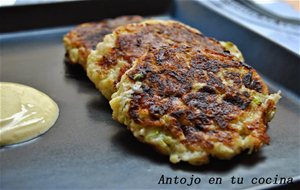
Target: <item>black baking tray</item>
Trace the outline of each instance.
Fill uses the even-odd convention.
[[[167,0],[157,1],[150,1],[128,0],[118,4],[117,0],[105,1],[81,1],[1,8],[0,12],[7,25],[2,31],[1,38],[1,81],[16,82],[31,86],[44,92],[53,98],[58,104],[60,108],[60,115],[55,125],[44,135],[31,141],[18,145],[0,148],[1,189],[112,189],[265,189],[269,188],[278,189],[297,189],[299,185],[300,173],[300,127],[299,118],[300,114],[299,87],[299,56],[222,16],[206,7],[198,1],[171,1]],[[167,156],[162,156],[146,145],[138,142],[124,126],[111,119],[111,110],[107,101],[94,87],[80,67],[64,64],[64,48],[62,42],[63,35],[71,29],[73,24],[86,21],[99,20],[103,18],[117,16],[126,14],[137,14],[178,20],[197,28],[207,35],[222,40],[230,40],[237,44],[244,54],[246,61],[260,72],[273,92],[282,90],[282,98],[278,105],[278,110],[268,129],[272,143],[253,155],[242,154],[229,161],[223,161],[212,159],[210,164],[203,166],[197,167],[182,163],[174,165],[169,163]],[[293,185],[265,184],[259,185],[248,182],[254,177],[269,177],[273,178],[277,176],[282,177],[293,177],[294,181]],[[172,177],[201,178],[201,183],[190,186],[178,184],[158,184],[161,175]],[[238,185],[232,185],[229,180],[232,176],[244,178],[244,184]],[[212,177],[222,177],[222,184],[209,184],[208,180]]]

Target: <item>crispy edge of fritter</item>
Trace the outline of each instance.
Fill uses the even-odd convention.
[[[103,21],[99,21],[101,22],[94,22],[84,23],[77,26],[66,34],[63,38],[64,48],[65,46],[66,53],[65,57],[67,58],[68,63],[73,64],[79,64],[83,66],[85,68],[86,66],[87,58],[90,53],[93,50],[86,46],[86,42],[84,38],[80,32],[80,30],[90,30],[94,29],[98,27],[102,29],[102,27],[104,27]],[[88,35],[88,31],[87,34],[85,35]]]
[[[143,17],[136,15],[130,16],[122,16],[112,19],[105,19],[101,21],[97,22],[89,22],[78,25],[70,31],[63,37],[63,41],[66,52],[65,56],[69,64],[78,64],[82,65],[84,69],[86,68],[87,58],[90,53],[93,49],[93,44],[97,44],[102,41],[106,34],[111,33],[117,27],[131,23],[140,22],[145,19]],[[94,40],[99,39],[96,41]]]

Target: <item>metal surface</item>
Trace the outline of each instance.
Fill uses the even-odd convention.
[[[1,81],[16,82],[31,86],[46,93],[56,101],[60,108],[60,115],[54,127],[44,135],[33,141],[15,146],[0,149],[1,182],[1,189],[60,189],[64,188],[75,189],[100,188],[107,189],[181,189],[185,188],[204,189],[241,189],[248,188],[265,189],[265,186],[251,184],[250,180],[254,177],[277,177],[293,177],[296,181],[300,176],[300,168],[299,164],[300,156],[300,129],[299,122],[300,108],[298,99],[290,96],[288,92],[283,91],[276,115],[269,127],[269,134],[271,138],[271,144],[265,147],[259,152],[252,155],[242,154],[229,161],[212,160],[208,165],[197,167],[182,163],[175,165],[169,163],[167,156],[162,156],[146,145],[139,143],[125,127],[111,118],[111,110],[107,101],[94,87],[80,67],[70,66],[64,63],[64,48],[61,40],[63,35],[71,28],[61,28],[54,30],[47,30],[6,35],[1,37]],[[201,178],[201,183],[190,186],[178,184],[167,185],[157,184],[162,175],[169,177],[185,177],[189,180],[192,176]],[[244,184],[231,184],[230,180],[232,176],[244,178]],[[222,177],[222,184],[209,184],[210,177]],[[251,53],[251,60],[260,59]],[[263,64],[272,65],[271,61]],[[179,19],[183,17],[175,17]]]
[[[165,13],[170,6],[171,0],[143,0],[142,4],[140,0],[68,0],[64,1],[59,1],[36,4],[10,6],[0,7],[0,14],[2,18],[0,21],[0,33],[8,32],[50,27],[62,26],[90,21],[96,21],[105,18],[115,17],[119,15],[128,15],[132,14],[151,15]]]

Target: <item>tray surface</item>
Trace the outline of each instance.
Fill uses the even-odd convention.
[[[82,69],[78,66],[71,66],[64,63],[64,50],[61,37],[71,28],[56,29],[5,35],[1,40],[1,81],[16,82],[31,86],[46,93],[58,103],[60,110],[60,115],[55,125],[44,135],[28,143],[0,149],[1,189],[36,189],[71,188],[84,189],[88,188],[137,189],[146,188],[150,189],[191,188],[220,189],[265,188],[249,181],[254,177],[269,177],[273,179],[277,176],[282,177],[294,177],[294,181],[299,180],[300,174],[299,162],[300,158],[300,131],[299,120],[300,110],[299,101],[283,91],[282,98],[279,103],[275,117],[270,124],[268,132],[271,138],[271,144],[253,155],[242,154],[229,161],[211,160],[210,164],[200,167],[196,167],[183,163],[175,165],[169,163],[167,156],[162,156],[146,145],[139,143],[125,127],[112,119],[111,112],[108,102],[94,87]],[[201,183],[190,186],[179,184],[164,185],[158,183],[162,175],[166,177],[185,177],[189,180],[192,176],[201,178]],[[244,184],[234,185],[230,182],[232,176],[244,178]],[[209,177],[222,177],[222,184],[208,184]],[[278,88],[271,85],[271,89],[277,92]]]

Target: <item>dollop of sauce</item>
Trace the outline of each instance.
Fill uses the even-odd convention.
[[[43,93],[31,87],[15,83],[4,82],[0,82],[0,94],[1,98],[0,107],[0,146],[4,146],[18,143],[26,141],[34,138],[44,133],[53,126],[57,119],[59,114],[59,109],[57,105],[50,97]]]

